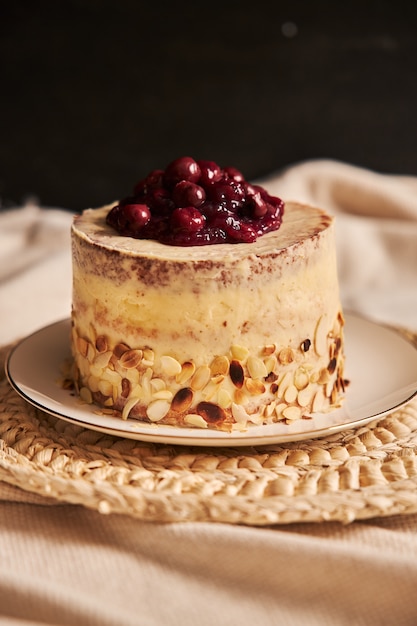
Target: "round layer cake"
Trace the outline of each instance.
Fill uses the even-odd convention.
[[[75,217],[72,232],[73,276],[72,337],[76,389],[83,400],[97,404],[104,413],[151,422],[180,426],[228,430],[310,417],[313,413],[329,411],[339,406],[344,392],[343,316],[340,304],[334,238],[333,218],[320,209],[288,202],[279,228],[265,233],[250,242],[216,243],[209,245],[171,245],[152,239],[120,234],[110,225],[108,216],[113,205],[87,210]]]

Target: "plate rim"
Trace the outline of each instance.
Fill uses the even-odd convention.
[[[18,351],[24,349],[26,343],[40,334],[48,333],[55,327],[64,327],[70,324],[70,317],[65,317],[35,330],[22,338],[10,348],[6,356],[4,366],[6,377],[10,385],[24,400],[37,409],[64,421],[84,428],[113,436],[154,443],[187,446],[210,447],[247,447],[300,442],[320,438],[362,426],[393,412],[411,401],[417,394],[417,380],[404,387],[404,391],[410,389],[409,395],[386,409],[360,418],[351,417],[345,421],[306,431],[284,434],[250,434],[251,428],[264,426],[249,426],[247,430],[230,432],[162,425],[168,431],[172,429],[172,434],[158,433],[158,424],[150,424],[136,420],[120,420],[121,428],[115,428],[111,426],[103,426],[57,411],[35,399],[23,389],[27,386],[16,381],[11,371],[11,365],[14,357]],[[417,352],[417,346],[401,333],[401,329],[373,320],[359,313],[344,310],[346,320],[352,319],[390,332],[409,347]],[[121,426],[127,423],[131,424],[133,429],[128,431]],[[327,413],[328,418],[338,410]]]

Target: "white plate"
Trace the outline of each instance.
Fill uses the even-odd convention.
[[[417,394],[417,350],[397,332],[351,314],[346,316],[346,376],[350,382],[342,408],[327,414],[318,414],[311,420],[299,420],[289,425],[281,423],[259,426],[250,426],[246,431],[220,432],[209,429],[181,428],[155,424],[149,424],[97,414],[97,407],[80,403],[79,399],[58,384],[62,364],[69,355],[70,320],[65,320],[52,324],[23,339],[9,354],[6,365],[6,374],[11,384],[19,394],[36,407],[69,422],[108,434],[146,441],[174,444],[205,446],[246,446],[288,442],[320,437],[365,424],[390,412],[406,403]]]

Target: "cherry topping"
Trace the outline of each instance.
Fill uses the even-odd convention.
[[[177,207],[193,206],[198,208],[203,203],[206,198],[206,193],[203,187],[187,180],[182,180],[175,185],[172,194],[172,198]]]
[[[185,180],[196,183],[200,179],[201,171],[199,166],[193,158],[189,157],[180,157],[169,164],[166,169],[164,179],[166,184],[170,186],[174,185],[180,181]]]
[[[235,167],[220,167],[215,161],[199,160],[186,156],[172,161],[164,170],[156,168],[136,184],[131,195],[124,198],[107,213],[106,223],[123,235],[144,239],[153,239],[169,245],[188,246],[228,243],[251,243],[263,234],[280,228],[285,205],[280,198],[271,195],[261,186],[248,183],[241,172]]]
[[[200,184],[205,185],[210,183],[217,182],[221,179],[223,174],[221,169],[219,165],[213,161],[203,160],[198,160],[197,163],[199,165],[201,173],[200,178]]]
[[[178,208],[174,210],[171,216],[170,222],[173,228],[179,230],[184,230],[189,233],[194,233],[200,231],[203,227],[206,220],[204,215],[202,215],[200,211],[194,207],[190,206],[191,207]]]

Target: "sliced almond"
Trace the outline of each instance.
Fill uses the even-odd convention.
[[[316,353],[320,356],[326,355],[327,350],[327,346],[328,324],[327,319],[325,315],[322,315],[319,319],[316,326],[314,338],[314,346]]]
[[[284,365],[291,363],[294,359],[294,354],[293,350],[289,347],[287,347],[281,349],[278,354],[278,359],[281,364]]]
[[[179,384],[183,384],[189,380],[191,378],[195,371],[195,366],[193,362],[187,361],[182,364],[181,372],[177,375],[176,380]]]
[[[143,355],[142,350],[137,350],[133,349],[131,350],[127,350],[120,355],[118,362],[123,368],[128,369],[136,368],[139,364],[141,360]]]
[[[146,413],[151,422],[155,422],[159,421],[164,418],[169,411],[170,407],[170,402],[161,398],[150,403],[146,409]]]
[[[231,346],[231,353],[233,358],[236,359],[240,361],[244,361],[247,357],[249,353],[249,351],[246,347],[239,345],[235,345]]]
[[[176,359],[171,356],[161,356],[160,361],[161,367],[164,373],[168,376],[175,376],[181,373],[182,368],[180,363]]]
[[[247,360],[247,367],[250,375],[252,379],[259,379],[264,378],[269,374],[264,362],[260,358],[252,356],[249,356]]]
[[[260,395],[264,393],[266,389],[265,386],[261,380],[257,379],[255,380],[251,378],[247,378],[245,381],[245,385],[248,391],[251,395]]]
[[[302,415],[302,412],[300,408],[295,406],[287,406],[282,412],[283,417],[287,420],[294,421],[300,419]]]
[[[181,412],[188,410],[192,403],[193,399],[193,392],[191,388],[187,387],[179,390],[177,392],[172,400],[171,407],[174,411]]]
[[[213,360],[210,366],[211,373],[213,377],[220,375],[227,375],[229,368],[229,360],[226,356],[222,355],[220,356],[216,356]]]

